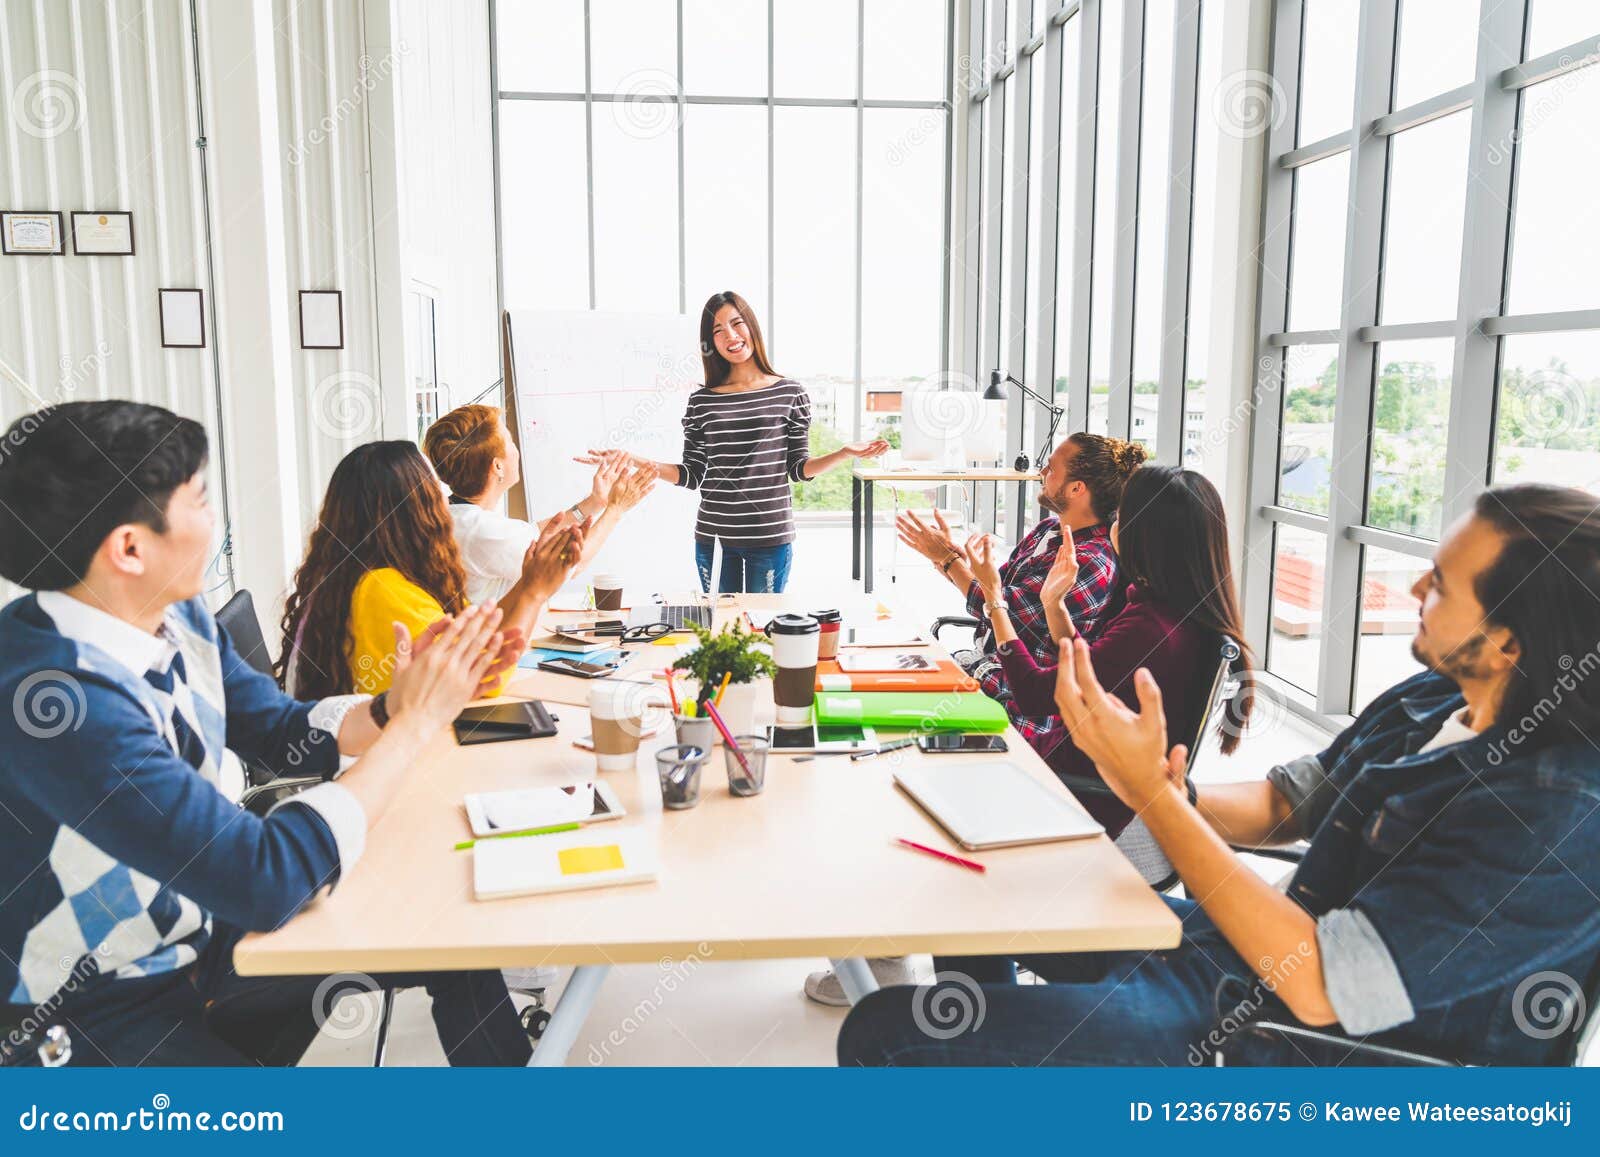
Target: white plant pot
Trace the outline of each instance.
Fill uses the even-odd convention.
[[[729,730],[734,736],[756,734],[756,710],[764,695],[767,702],[771,702],[771,681],[763,679],[748,683],[729,685],[718,710]]]

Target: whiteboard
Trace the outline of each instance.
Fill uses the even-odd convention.
[[[701,382],[697,318],[673,314],[631,314],[594,311],[510,310],[509,316],[524,487],[529,516],[539,520],[566,508],[588,493],[594,469],[571,460],[588,449],[620,448],[665,463],[680,463],[683,441],[681,423],[688,396]],[[650,495],[623,518],[598,555],[573,582],[580,588],[599,572],[621,575],[628,594],[681,593],[700,589],[694,561],[693,531],[698,503],[697,493],[659,481]]]

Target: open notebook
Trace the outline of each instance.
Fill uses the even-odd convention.
[[[475,898],[482,900],[646,882],[656,879],[659,868],[655,835],[636,828],[614,828],[609,826],[603,835],[591,829],[550,835],[478,840],[473,849]]]

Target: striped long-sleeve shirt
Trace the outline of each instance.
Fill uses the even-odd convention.
[[[803,469],[809,458],[810,399],[804,387],[791,379],[781,379],[770,386],[728,393],[702,387],[690,396],[683,420],[685,442],[679,480],[684,487],[701,491],[695,535],[698,541],[720,540],[727,545],[743,547],[778,546],[795,538],[790,483],[804,480]]]

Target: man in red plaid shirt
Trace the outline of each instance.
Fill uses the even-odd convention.
[[[1041,470],[1039,504],[1046,514],[1015,548],[1001,569],[1006,601],[1019,636],[1037,663],[1053,666],[1057,659],[1057,642],[1049,634],[1040,590],[1062,544],[1061,524],[1071,528],[1080,574],[1064,601],[1078,632],[1091,641],[1120,605],[1117,561],[1108,534],[1127,478],[1145,461],[1145,451],[1137,444],[1081,432],[1064,440]],[[897,525],[901,541],[929,559],[966,596],[967,611],[979,620],[972,650],[957,652],[954,657],[979,683],[984,693],[1005,705],[1014,726],[1040,754],[1047,754],[1063,737],[1061,718],[1025,716],[1017,711],[995,652],[982,593],[970,571],[965,545],[958,546],[937,508],[931,526],[909,511],[900,515]]]

